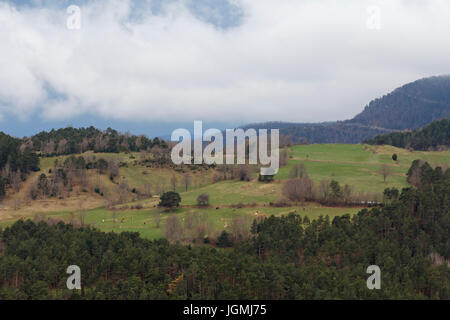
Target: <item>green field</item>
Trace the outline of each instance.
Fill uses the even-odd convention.
[[[211,178],[215,171],[209,170],[203,172],[186,170],[192,177],[192,184],[187,192],[182,185],[182,172],[167,168],[150,168],[134,163],[140,154],[94,154],[96,158],[116,159],[128,165],[120,168],[120,178],[126,180],[131,189],[149,182],[153,186],[164,183],[167,191],[171,189],[170,180],[173,175],[177,176],[177,190],[182,196],[181,208],[169,213],[157,209],[158,197],[116,206],[115,213],[103,207],[84,210],[85,223],[104,231],[130,231],[139,232],[143,237],[152,239],[162,237],[166,217],[170,214],[176,214],[182,224],[186,215],[193,213],[203,213],[202,217],[212,227],[210,231],[216,235],[220,231],[228,228],[233,217],[245,216],[249,222],[259,216],[280,215],[295,212],[313,219],[321,215],[333,217],[337,215],[357,213],[361,208],[326,207],[313,203],[278,208],[269,205],[270,202],[275,202],[280,199],[283,180],[287,179],[292,166],[301,162],[305,165],[307,172],[316,185],[323,179],[336,180],[342,185],[347,184],[351,185],[355,193],[362,192],[381,193],[387,187],[407,188],[406,174],[413,160],[420,159],[428,161],[432,166],[450,164],[450,151],[434,152],[413,152],[388,146],[348,145],[340,144],[329,144],[325,145],[299,145],[287,149],[289,158],[287,166],[281,168],[272,183],[260,183],[256,178],[249,182],[239,181],[223,181],[212,184]],[[67,210],[38,212],[48,217],[70,221],[71,217],[78,219],[81,214],[79,209],[69,208]],[[206,208],[196,208],[196,198],[204,192],[210,196],[210,206]],[[382,164],[388,164],[393,174],[384,182],[379,170]],[[51,168],[56,158],[43,158],[40,165],[43,170]],[[0,228],[11,224],[16,220],[0,220]],[[158,214],[161,218],[160,228],[156,227],[154,217]],[[393,161],[391,157],[394,152],[398,155],[398,161]],[[129,209],[139,203],[144,209]],[[244,207],[238,208],[238,204]]]
[[[289,158],[288,165],[280,169],[279,173],[276,175],[276,179],[288,179],[289,172],[294,164],[302,162],[305,166],[308,173],[315,183],[325,179],[333,179],[337,181],[342,185],[347,184],[353,186],[355,191],[364,192],[381,192],[387,187],[395,187],[400,188],[407,187],[406,174],[413,160],[419,159],[427,161],[433,166],[446,164],[450,164],[450,151],[432,152],[410,151],[389,146],[350,145],[340,144],[318,144],[314,145],[309,145],[295,146],[288,149]],[[386,164],[390,167],[393,174],[384,182],[380,170],[382,164]],[[393,161],[391,157],[395,152],[398,156],[398,161]]]
[[[331,218],[338,215],[347,214],[353,215],[358,212],[361,208],[344,208],[326,207],[313,203],[307,203],[302,206],[282,207],[281,208],[266,206],[245,207],[241,208],[223,207],[210,207],[206,208],[186,207],[180,208],[173,211],[167,212],[158,208],[135,210],[128,209],[112,211],[105,208],[99,208],[85,211],[85,224],[89,225],[105,232],[111,231],[118,232],[128,231],[135,232],[139,232],[143,237],[151,239],[163,237],[163,232],[165,220],[169,215],[173,214],[177,215],[182,223],[187,215],[193,213],[200,213],[212,227],[213,232],[212,236],[216,236],[222,230],[226,230],[233,218],[237,216],[247,216],[250,222],[260,216],[281,215],[295,212],[303,216],[307,216],[312,219],[327,215]],[[69,222],[72,216],[68,211],[46,215],[46,218],[59,218]],[[14,223],[13,219],[8,221],[0,221],[0,227],[6,227]],[[153,218],[157,215],[161,215],[161,221],[160,226],[158,229]],[[77,220],[80,216],[80,212],[73,212],[73,217]],[[114,214],[116,221],[114,223]]]

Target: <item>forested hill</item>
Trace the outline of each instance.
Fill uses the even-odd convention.
[[[278,122],[270,122],[266,123],[263,123],[244,126],[243,129],[253,128],[257,130],[260,129],[280,129],[280,134],[288,138],[295,143],[307,143],[311,144],[318,143],[346,143],[348,144],[359,143],[365,140],[381,134],[389,133],[391,130],[367,126],[356,123],[340,122],[333,122],[310,124],[301,124]]]
[[[396,132],[378,136],[372,139],[365,141],[367,144],[380,145],[384,144],[402,148],[412,148],[416,150],[437,150],[443,147],[446,148],[450,147],[450,119],[441,119],[443,120],[436,121],[421,129],[410,132]]]
[[[44,131],[39,133],[28,139],[24,139],[24,143],[33,150],[45,156],[49,156],[80,153],[91,150],[97,152],[110,152],[114,153],[127,151],[132,152],[144,150],[157,146],[163,148],[167,147],[166,142],[158,138],[150,139],[143,135],[139,136],[128,134],[123,134],[110,128],[104,131],[92,127],[86,128],[78,128],[68,127],[56,130],[53,129],[48,132]]]
[[[416,186],[391,193],[393,197],[383,206],[363,210],[354,216],[346,215],[331,218],[321,216],[313,221],[294,213],[283,216],[273,216],[260,221],[254,220],[251,239],[239,241],[226,250],[217,249],[211,245],[185,246],[170,243],[164,239],[151,241],[140,238],[138,233],[105,233],[89,228],[79,228],[60,222],[56,224],[20,220],[0,233],[0,299],[209,299],[262,299],[450,299],[450,286],[447,262],[450,257],[449,236],[450,221],[449,216],[450,168],[444,172],[439,166],[435,169],[417,160],[410,170]],[[74,264],[81,266],[83,290],[66,290],[67,266]],[[367,290],[367,267],[374,264],[380,267],[382,280],[381,290]]]
[[[405,85],[382,97],[371,101],[360,114],[353,118],[350,122],[396,130],[411,129],[418,129],[436,120],[450,117],[450,76],[441,76],[422,79],[416,81]]]
[[[389,132],[406,129],[411,130],[420,128],[434,121],[445,118],[450,118],[450,76],[441,76],[422,79],[405,85],[382,97],[371,101],[362,112],[350,120],[334,122],[318,123],[303,123],[271,122],[248,125],[243,127],[245,129],[250,128],[261,129],[279,128],[282,135],[289,137],[296,143],[302,142],[313,143],[358,143]]]

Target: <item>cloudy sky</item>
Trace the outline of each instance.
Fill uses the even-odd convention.
[[[102,126],[118,124],[119,129],[140,130],[147,127],[157,128],[143,133],[168,134],[168,128],[197,119],[216,124],[238,124],[261,121],[283,121],[310,122],[348,119],[359,113],[368,102],[406,83],[423,77],[450,73],[450,1],[446,0],[344,0],[129,0],[65,1],[0,1],[0,129],[21,136],[51,126],[92,124]],[[80,29],[67,28],[68,19],[73,24],[77,16],[66,11],[72,3],[80,8]]]

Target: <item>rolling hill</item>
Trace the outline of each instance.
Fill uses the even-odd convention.
[[[260,183],[255,174],[250,181],[241,181],[237,179],[214,182],[212,178],[216,171],[211,169],[205,172],[189,170],[192,180],[191,185],[187,191],[183,185],[183,174],[171,168],[149,168],[133,159],[139,157],[138,153],[125,154],[98,153],[96,158],[113,159],[125,164],[119,170],[119,176],[111,181],[106,174],[98,174],[96,170],[87,170],[87,175],[94,187],[100,184],[104,197],[92,191],[85,192],[76,187],[62,199],[54,198],[37,199],[26,203],[22,201],[19,209],[13,208],[15,198],[24,198],[28,184],[36,180],[42,172],[49,172],[56,160],[61,162],[69,156],[58,156],[41,158],[41,171],[32,173],[23,186],[22,191],[11,195],[0,204],[0,227],[8,226],[18,219],[45,216],[50,219],[69,222],[73,219],[79,219],[83,216],[84,222],[103,231],[131,231],[138,232],[144,237],[152,239],[164,236],[163,228],[169,215],[156,206],[159,200],[160,189],[171,190],[171,178],[175,176],[177,180],[176,191],[180,193],[182,201],[175,214],[182,220],[192,214],[202,213],[204,220],[211,224],[208,228],[210,233],[216,235],[225,229],[229,230],[235,217],[250,220],[256,217],[274,215],[278,216],[296,212],[311,219],[317,218],[321,215],[338,216],[348,213],[353,215],[365,206],[328,206],[315,202],[293,203],[281,206],[271,205],[283,198],[283,184],[288,180],[293,167],[302,162],[316,189],[325,180],[335,180],[342,185],[350,185],[354,197],[359,198],[363,197],[375,201],[381,201],[384,188],[394,188],[400,189],[411,186],[406,182],[406,174],[413,160],[420,159],[427,162],[434,167],[449,164],[450,151],[429,152],[413,151],[387,146],[336,144],[297,145],[285,149],[288,155],[287,164],[280,169],[273,183]],[[129,190],[137,189],[146,184],[151,184],[153,197],[139,198],[134,193],[130,193],[127,201],[108,208],[107,203],[108,194],[118,187],[118,181],[127,181]],[[210,206],[203,208],[196,207],[197,197],[204,193],[209,194]],[[380,172],[381,165],[387,165],[392,172],[385,182]],[[398,155],[398,161],[393,161],[391,157],[394,152]],[[88,158],[89,152],[82,155]]]

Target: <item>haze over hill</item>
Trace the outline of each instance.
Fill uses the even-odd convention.
[[[413,130],[424,126],[436,120],[450,117],[450,76],[446,75],[421,79],[407,84],[380,98],[374,99],[365,107],[363,111],[350,120],[333,122],[315,123],[303,123],[271,122],[246,125],[244,129],[251,128],[262,129],[279,128],[281,134],[291,137],[294,142],[323,143],[358,143],[384,133],[399,130]]]

